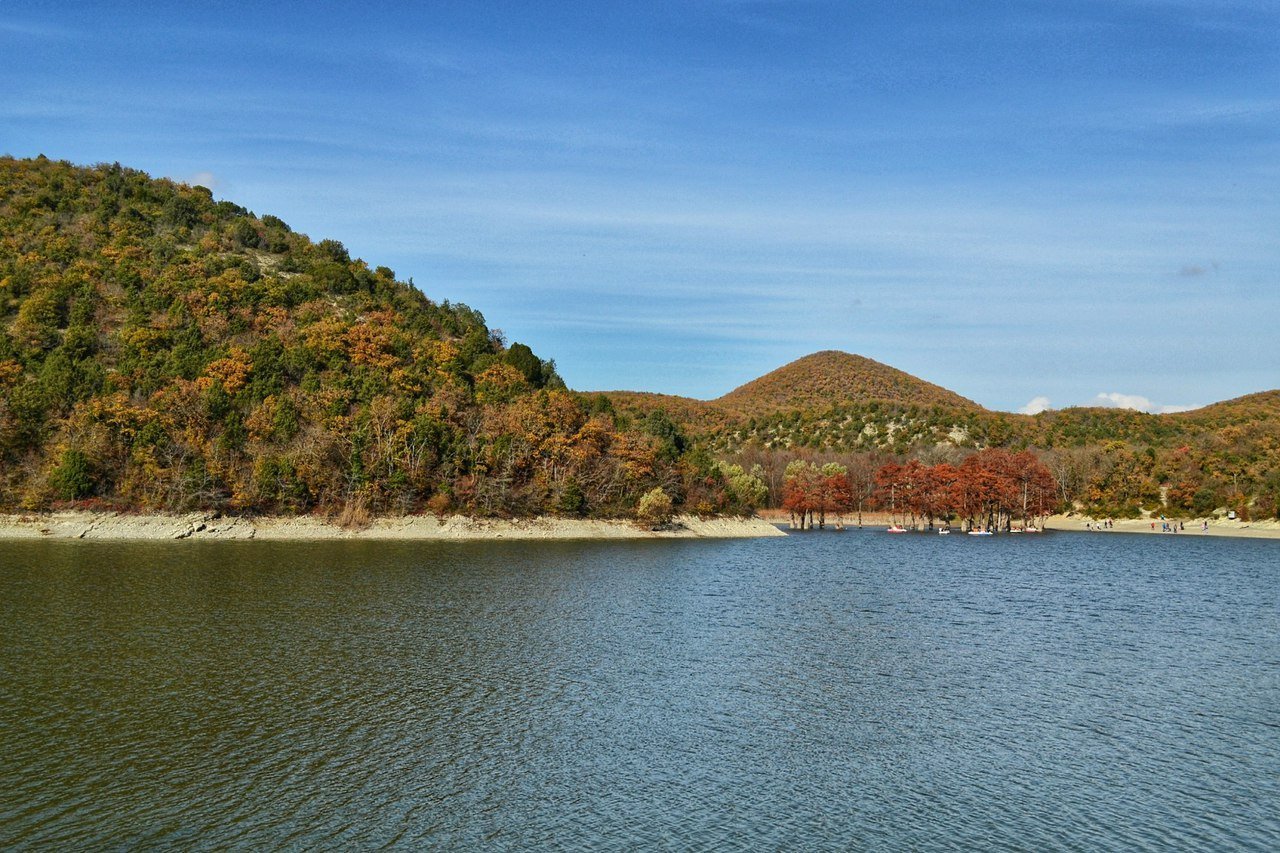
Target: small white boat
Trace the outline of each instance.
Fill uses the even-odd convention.
[[[989,536],[994,535],[992,531],[986,530],[970,530],[967,535],[974,536]]]
[[[949,535],[951,531],[949,528],[938,528],[938,535]]]
[[[899,534],[908,532],[907,529],[895,524],[887,529],[887,533],[897,533]]]

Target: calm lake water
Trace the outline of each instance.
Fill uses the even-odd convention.
[[[341,848],[362,847],[672,849],[1277,849],[1280,845],[1280,543],[1112,534],[993,538],[900,536],[851,531],[752,541],[513,543],[0,543],[0,848]]]

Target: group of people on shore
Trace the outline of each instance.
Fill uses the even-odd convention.
[[[1161,532],[1172,533],[1185,532],[1185,521],[1170,521],[1161,516]],[[1201,521],[1201,533],[1208,533],[1209,529],[1208,519]],[[1151,530],[1155,531],[1155,523],[1154,519],[1151,523]]]
[[[1167,519],[1162,515],[1159,520],[1161,525],[1160,532],[1169,533],[1185,532],[1185,521],[1172,521]],[[1113,519],[1109,518],[1097,521],[1085,521],[1086,530],[1095,531],[1112,530],[1115,525]],[[1208,521],[1204,520],[1201,525],[1201,533],[1207,533],[1209,529]],[[1155,533],[1157,521],[1153,519],[1150,523],[1151,531]]]

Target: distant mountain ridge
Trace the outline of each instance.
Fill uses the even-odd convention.
[[[1122,419],[1132,416],[1200,422],[1224,417],[1235,422],[1243,416],[1280,417],[1280,389],[1257,392],[1184,411],[1157,415],[1117,407],[1071,406],[1030,415],[989,409],[953,391],[867,357],[838,350],[823,350],[801,357],[737,387],[717,398],[706,400],[662,393],[619,390],[583,393],[593,396],[606,396],[621,407],[647,411],[662,409],[683,422],[705,427],[739,420],[767,418],[795,413],[814,415],[875,404],[949,410],[1019,420],[1052,420],[1064,416],[1083,416],[1087,413]]]
[[[922,455],[944,458],[988,447],[1031,448],[1052,454],[1098,454],[1119,472],[1132,465],[1150,479],[1177,479],[1172,487],[1184,507],[1223,506],[1231,489],[1246,476],[1260,508],[1280,501],[1280,390],[1264,391],[1178,413],[1154,414],[1122,408],[1070,407],[1029,415],[991,410],[946,389],[868,358],[839,351],[823,351],[800,358],[710,401],[633,391],[606,394],[615,410],[629,417],[648,418],[661,410],[715,454],[887,453],[907,457]],[[1125,498],[1108,506],[1132,506],[1135,499]]]
[[[596,402],[638,422],[672,420],[712,456],[732,458],[767,481],[774,506],[781,502],[787,467],[793,461],[820,460],[867,472],[888,459],[959,463],[975,452],[994,448],[1033,451],[1053,472],[1062,506],[1080,508],[1095,516],[1135,517],[1142,511],[1203,516],[1233,510],[1240,519],[1280,518],[1280,390],[1263,391],[1177,413],[1155,414],[1123,408],[1089,406],[1052,409],[1033,415],[990,410],[944,388],[866,358],[837,351],[823,351],[794,361],[711,401],[657,394],[615,392]]]

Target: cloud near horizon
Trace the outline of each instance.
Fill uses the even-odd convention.
[[[1020,414],[1034,415],[1051,409],[1051,400],[1046,396],[1041,395],[1033,398],[1026,404],[1017,410]]]
[[[202,171],[192,174],[181,181],[191,186],[202,186],[210,190],[219,190],[222,186],[222,182],[211,171]]]
[[[1100,393],[1091,401],[1091,405],[1105,407],[1130,409],[1149,413],[1164,414],[1191,410],[1197,407],[1188,405],[1163,405],[1153,403],[1149,398],[1139,395],[1125,394],[1117,392]]]

